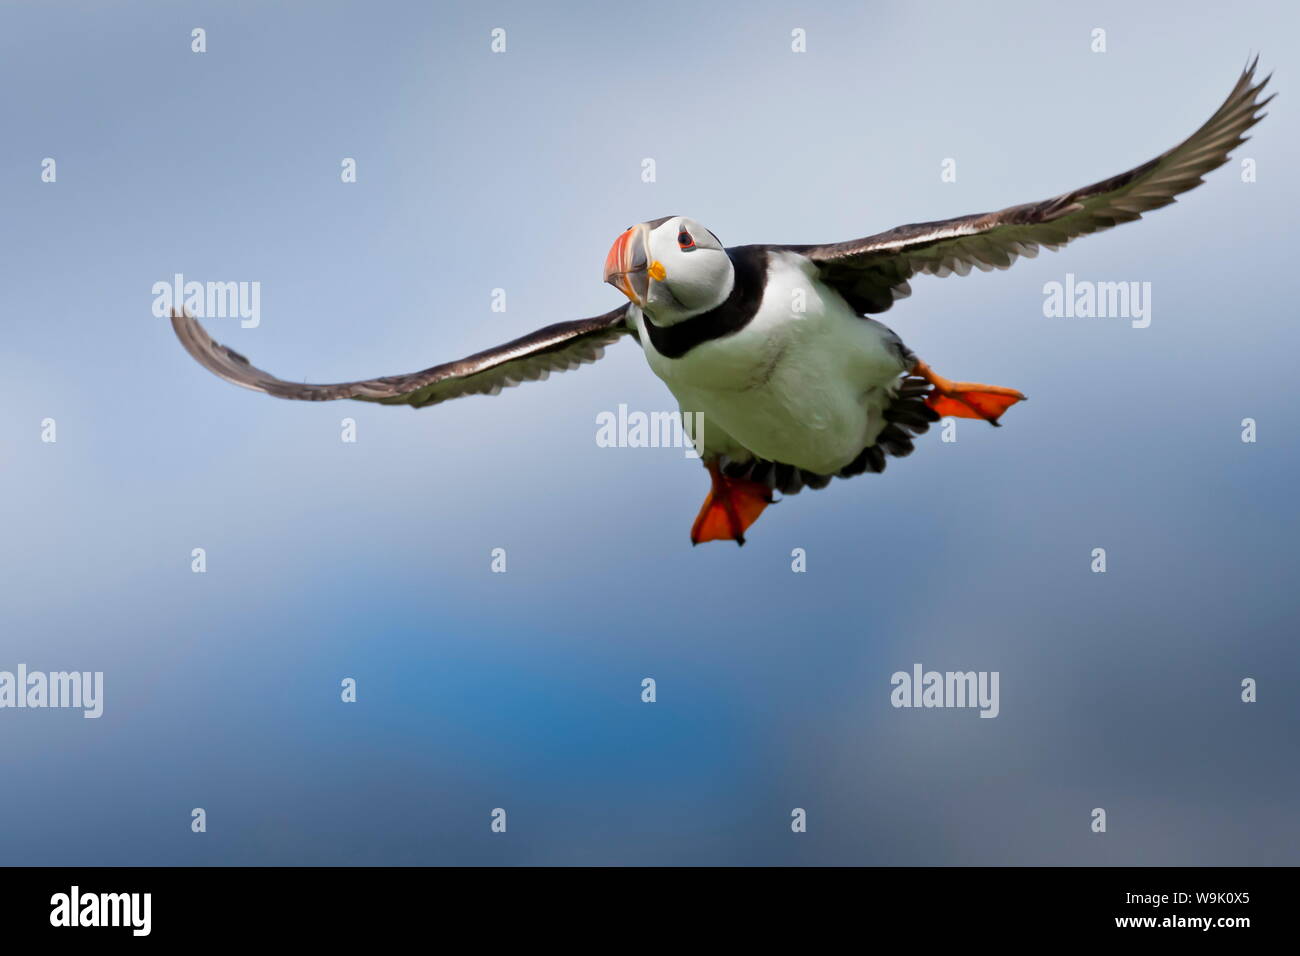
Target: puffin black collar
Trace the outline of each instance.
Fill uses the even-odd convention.
[[[654,324],[648,314],[642,313],[646,331],[656,351],[668,358],[680,358],[700,344],[735,333],[747,325],[757,312],[762,300],[766,283],[768,247],[760,245],[733,247],[726,250],[734,269],[734,283],[728,298],[715,308],[672,325],[661,327]]]

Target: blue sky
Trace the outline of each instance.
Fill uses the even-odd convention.
[[[1292,5],[1256,2],[1189,17],[1176,5],[663,3],[603,4],[4,4],[0,75],[7,90],[0,182],[4,262],[1,437],[0,668],[104,671],[105,714],[1,710],[0,860],[57,864],[1294,864],[1300,843],[1295,572],[1297,452],[1293,283],[1298,25]],[[1281,96],[1235,159],[1171,208],[999,273],[915,281],[913,296],[882,318],[944,375],[1021,387],[1030,397],[996,430],[963,421],[954,444],[926,435],[911,459],[768,509],[744,548],[687,543],[707,477],[677,450],[599,448],[594,439],[600,411],[674,407],[630,341],[595,366],[501,394],[425,409],[281,402],[223,384],[190,361],[151,309],[153,283],[172,277],[261,282],[261,325],[210,319],[215,336],[285,378],[326,381],[408,371],[619,304],[598,273],[611,240],[629,223],[682,212],[730,243],[826,241],[1045,197],[1116,173],[1164,151],[1207,119],[1256,50]],[[1001,673],[1001,714],[891,708],[890,675],[913,665]],[[1042,288],[1065,277],[1152,282],[1153,321],[1044,318]],[[1239,702],[1242,677],[1259,681],[1259,702]],[[341,678],[358,680],[358,703],[339,702]],[[808,810],[808,833],[790,833],[791,808]],[[489,53],[491,28],[507,29],[507,53]],[[508,810],[507,834],[488,831],[493,807]],[[191,808],[207,809],[208,833],[190,833]],[[358,160],[358,183],[340,183],[342,158]],[[508,573],[489,572],[494,547],[508,550]],[[343,416],[357,420],[358,442],[338,440]],[[1089,572],[1093,548],[1107,548],[1108,572]],[[1239,158],[1257,160],[1257,182],[1241,182]],[[207,29],[207,53],[190,52],[192,28]],[[207,550],[207,573],[190,573],[192,548]],[[807,53],[790,52],[791,29],[807,30]],[[57,160],[58,182],[40,182],[42,158]],[[1107,53],[1089,51],[1093,28],[1107,29]],[[1109,832],[1090,833],[1090,810],[1101,806]],[[1259,441],[1240,442],[1244,417],[1257,419]],[[490,311],[491,289],[507,289],[508,311]],[[793,548],[808,552],[807,573],[790,572]],[[657,680],[658,702],[640,702],[645,676]],[[40,441],[42,419],[56,419],[58,442]],[[656,159],[656,182],[641,182],[642,158]],[[939,180],[946,157],[957,159],[957,182]]]

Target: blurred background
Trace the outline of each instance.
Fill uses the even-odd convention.
[[[1,159],[0,669],[104,671],[103,718],[62,710],[0,710],[0,862],[22,864],[1295,864],[1300,843],[1297,556],[1294,254],[1300,17],[1282,0],[1190,14],[1181,3],[564,3],[9,3],[0,8]],[[679,449],[598,448],[599,412],[675,408],[630,340],[581,372],[428,409],[281,402],[227,385],[194,364],[151,310],[155,281],[259,281],[261,324],[209,318],[212,334],[283,378],[326,382],[410,371],[621,302],[598,278],[608,244],[630,223],[682,212],[730,243],[835,241],[915,222],[1033,201],[1118,173],[1171,147],[1210,117],[1256,50],[1280,95],[1251,141],[1176,206],[999,273],[914,281],[914,295],[882,318],[944,375],[1019,387],[1031,397],[996,430],[963,420],[952,444],[933,431],[887,472],[804,493],[766,512],[743,548],[687,540],[708,479]],[[890,675],[920,662],[926,669],[1000,671],[1001,711],[892,709]],[[1078,279],[1152,282],[1152,321],[1043,317],[1044,283]],[[508,572],[490,573],[491,549],[506,548]],[[1090,832],[1092,808],[1107,809],[1108,832]],[[495,807],[507,809],[508,833],[489,832]],[[1258,703],[1240,702],[1245,677],[1258,680]],[[790,832],[794,807],[808,810],[807,833]],[[358,702],[339,701],[343,678],[356,678]],[[193,807],[207,810],[207,833],[190,832]],[[357,183],[339,181],[343,158],[356,158]],[[341,418],[357,420],[357,442],[340,441]],[[642,678],[657,680],[657,703],[641,702]],[[190,52],[193,28],[206,29],[207,53]],[[490,311],[492,289],[507,289],[507,312]],[[1242,443],[1242,419],[1258,421],[1258,442]],[[1089,571],[1096,547],[1107,549],[1107,573]],[[41,182],[43,158],[57,160],[57,183]],[[806,549],[807,573],[791,572],[792,549]],[[1255,159],[1258,181],[1243,184],[1239,162]],[[489,51],[495,27],[506,29],[506,53]]]

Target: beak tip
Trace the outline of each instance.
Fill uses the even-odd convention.
[[[637,294],[632,275],[636,270],[635,256],[636,250],[633,246],[633,237],[638,227],[632,227],[624,232],[615,240],[605,260],[603,271],[603,281],[613,286],[635,304],[640,305],[642,300]]]

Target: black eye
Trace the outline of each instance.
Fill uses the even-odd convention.
[[[687,250],[695,248],[695,242],[692,236],[684,229],[678,233],[677,240],[681,249]]]

